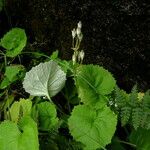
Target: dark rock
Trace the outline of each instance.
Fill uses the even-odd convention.
[[[79,20],[81,20],[83,24],[83,29],[84,39],[81,47],[85,50],[86,56],[84,61],[86,64],[90,63],[102,65],[103,66],[113,73],[119,85],[129,91],[135,83],[138,83],[139,87],[143,90],[150,88],[150,82],[149,78],[150,74],[150,35],[150,5],[147,0],[138,1],[136,0],[127,0],[123,1],[117,0],[110,1],[88,0],[49,0],[9,0],[7,4],[7,12],[10,20],[7,24],[11,23],[11,27],[18,26],[26,29],[29,39],[31,43],[38,42],[38,48],[42,49],[45,53],[50,54],[53,50],[57,49],[61,50],[62,58],[71,59],[72,52],[70,48],[71,46],[71,31],[76,25]]]

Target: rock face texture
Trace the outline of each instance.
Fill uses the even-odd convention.
[[[96,1],[88,0],[31,0],[33,1],[25,0],[8,0],[6,6],[7,16],[4,10],[1,14],[0,26],[6,27],[6,29],[17,26],[20,27],[25,28],[31,43],[34,43],[35,48],[41,49],[45,52],[51,54],[53,50],[59,49],[61,53],[62,58],[71,59],[72,52],[70,48],[71,46],[71,31],[76,25],[78,21],[82,21],[84,38],[82,43],[82,47],[86,53],[84,63],[88,64],[89,63],[98,64],[103,66],[113,73],[119,85],[126,90],[130,90],[136,82],[142,90],[150,89],[150,79],[149,81],[150,73],[150,5],[147,0],[138,1],[136,0],[118,0],[106,1],[94,0]],[[3,21],[7,22],[7,25],[1,22]],[[5,31],[0,29],[1,32]]]

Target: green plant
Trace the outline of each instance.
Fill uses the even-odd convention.
[[[21,52],[25,46],[27,41],[27,38],[24,30],[19,28],[13,28],[13,29],[9,31],[9,32],[5,34],[3,38],[2,38],[0,42],[0,46],[1,46],[6,49],[6,51],[5,55],[8,57],[14,57],[21,53]]]
[[[26,74],[23,84],[24,87],[26,91],[32,95],[37,96],[48,96],[46,97],[50,100],[51,99],[50,97],[54,96],[64,87],[66,78],[66,75],[57,64],[57,63],[53,61],[48,61],[50,62],[41,63],[37,66],[33,68],[32,69],[32,70],[27,73]]]
[[[71,133],[75,140],[81,142],[85,145],[84,149],[88,149],[92,150],[99,148],[105,149],[104,147],[111,142],[111,139],[115,131],[116,126],[117,122],[117,117],[107,106],[108,99],[108,95],[111,93],[115,86],[115,81],[111,74],[103,68],[98,66],[90,65],[81,65],[83,58],[83,51],[79,51],[79,46],[82,39],[82,35],[81,31],[76,33],[78,34],[73,36],[73,45],[76,44],[73,48],[74,52],[72,60],[73,60],[72,66],[68,67],[69,72],[70,71],[73,78],[80,98],[80,102],[83,102],[84,104],[74,107],[68,121],[69,129]],[[32,68],[29,72],[27,72],[23,83],[25,90],[29,93],[34,96],[45,96],[52,102],[50,97],[54,96],[64,87],[67,74],[63,72],[56,62],[60,63],[64,69],[68,63],[64,64],[61,60],[58,61],[57,57],[53,57],[56,53],[52,56],[55,60],[43,63],[42,63],[37,66]],[[80,114],[87,113],[86,115],[80,116]],[[77,32],[79,29],[81,30],[78,24]],[[108,120],[105,119],[107,116]],[[80,121],[85,120],[86,121]]]
[[[123,126],[127,124],[127,123],[132,124],[135,129],[141,127],[145,129],[150,129],[150,92],[148,91],[145,93],[138,93],[137,88],[138,87],[134,86],[131,93],[129,94],[128,95],[125,91],[118,89],[120,88],[116,88],[116,98],[114,103],[116,106],[117,111],[118,111],[120,116],[121,122]]]
[[[30,116],[31,114],[31,109],[32,103],[30,100],[26,100],[22,99],[18,102],[13,103],[13,104],[7,113],[7,118],[10,120],[5,121],[0,124],[0,149],[3,150],[7,149],[10,150],[28,150],[26,149],[38,150],[38,134],[37,125]],[[30,139],[30,143],[29,141],[28,139]]]
[[[1,62],[0,67],[0,91],[1,89],[0,98],[1,101],[0,106],[0,110],[1,114],[3,110],[5,113],[7,109],[10,106],[14,99],[14,95],[19,92],[18,91],[12,89],[12,86],[19,82],[21,83],[21,81],[24,77],[25,73],[25,68],[23,65],[19,64],[13,63],[16,56],[20,60],[19,54],[21,54],[21,52],[25,46],[27,41],[27,38],[24,30],[19,28],[13,28],[13,29],[6,33],[0,40],[0,57],[2,61],[2,57],[4,61]]]
[[[0,127],[0,150],[29,150],[49,149],[56,150],[93,150],[110,149],[114,150],[118,149],[123,150],[128,149],[127,145],[134,148],[145,150],[149,150],[149,136],[144,134],[150,132],[150,95],[148,90],[146,93],[138,93],[136,85],[129,94],[117,87],[116,82],[112,74],[102,67],[97,65],[82,65],[85,53],[80,47],[83,36],[81,31],[82,25],[79,21],[77,28],[72,30],[72,47],[73,53],[72,60],[68,61],[58,58],[58,51],[53,52],[51,56],[48,56],[38,52],[30,52],[35,57],[32,59],[44,57],[43,62],[34,66],[30,70],[25,73],[25,69],[24,65],[12,64],[14,57],[19,57],[26,43],[26,36],[24,30],[16,28],[7,33],[1,40],[2,49],[1,54],[6,62],[2,66],[3,75],[0,85],[2,91],[0,98],[5,98],[0,105],[0,112],[4,114]],[[20,98],[20,95],[15,96],[12,90],[13,85],[18,81],[21,83],[23,78],[23,87],[26,92],[22,94],[25,98]],[[118,134],[118,130],[120,121],[127,134],[125,140]],[[11,63],[8,67],[7,63],[9,59]],[[135,138],[140,135],[138,139]],[[8,132],[3,136],[6,131]]]

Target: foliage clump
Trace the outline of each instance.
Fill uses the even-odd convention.
[[[120,119],[121,117],[121,122],[123,126],[127,124],[128,123],[132,124],[135,129],[136,129],[139,127],[145,128],[146,129],[150,129],[150,93],[149,89],[146,93],[138,93],[137,88],[138,87],[134,86],[130,94],[127,94],[125,91],[121,90],[117,87],[115,91],[116,93],[115,103],[117,111],[119,111]]]
[[[81,31],[82,25],[80,21],[75,29],[72,30],[72,47],[73,53],[72,60],[68,61],[58,58],[58,51],[56,51],[50,56],[45,55],[37,52],[31,53],[39,57],[47,57],[39,64],[37,64],[25,73],[25,67],[21,64],[12,64],[13,60],[17,58],[20,60],[20,55],[24,54],[22,51],[25,47],[27,39],[24,29],[15,28],[6,33],[1,40],[0,44],[3,49],[0,53],[5,62],[1,65],[2,75],[0,86],[2,93],[0,93],[0,98],[3,99],[0,103],[0,119],[3,120],[0,124],[0,150],[40,150],[38,148],[60,150],[95,150],[102,149],[106,150],[106,147],[115,144],[114,146],[124,150],[124,147],[121,143],[137,147],[137,149],[149,150],[150,145],[148,140],[142,141],[142,139],[150,138],[148,134],[144,136],[145,133],[150,131],[150,91],[143,93],[139,93],[135,85],[129,94],[117,87],[116,82],[112,74],[101,66],[91,64],[87,65],[82,64],[84,59],[85,53],[80,47],[83,36]],[[131,133],[127,138],[131,143],[119,140],[117,133],[118,122],[120,122],[127,132],[126,125],[130,126]],[[25,91],[20,93],[16,90],[12,89],[13,85],[23,81],[23,87]],[[46,141],[44,144],[42,137],[46,136]],[[138,139],[134,138],[140,134]]]

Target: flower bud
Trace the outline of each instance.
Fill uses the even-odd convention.
[[[77,25],[78,26],[76,27],[81,29],[82,27],[82,22],[80,20]]]
[[[81,32],[81,28],[77,28],[76,32],[78,37],[79,35],[80,37]]]
[[[76,63],[76,57],[74,53],[72,57],[73,65]]]
[[[72,38],[74,39],[77,33],[75,27],[72,31]]]
[[[81,43],[82,37],[83,39],[83,34],[81,33],[82,34],[78,35],[78,38]]]
[[[83,50],[82,49],[79,53],[78,58],[79,62],[81,59],[81,63],[83,61],[85,54]]]

